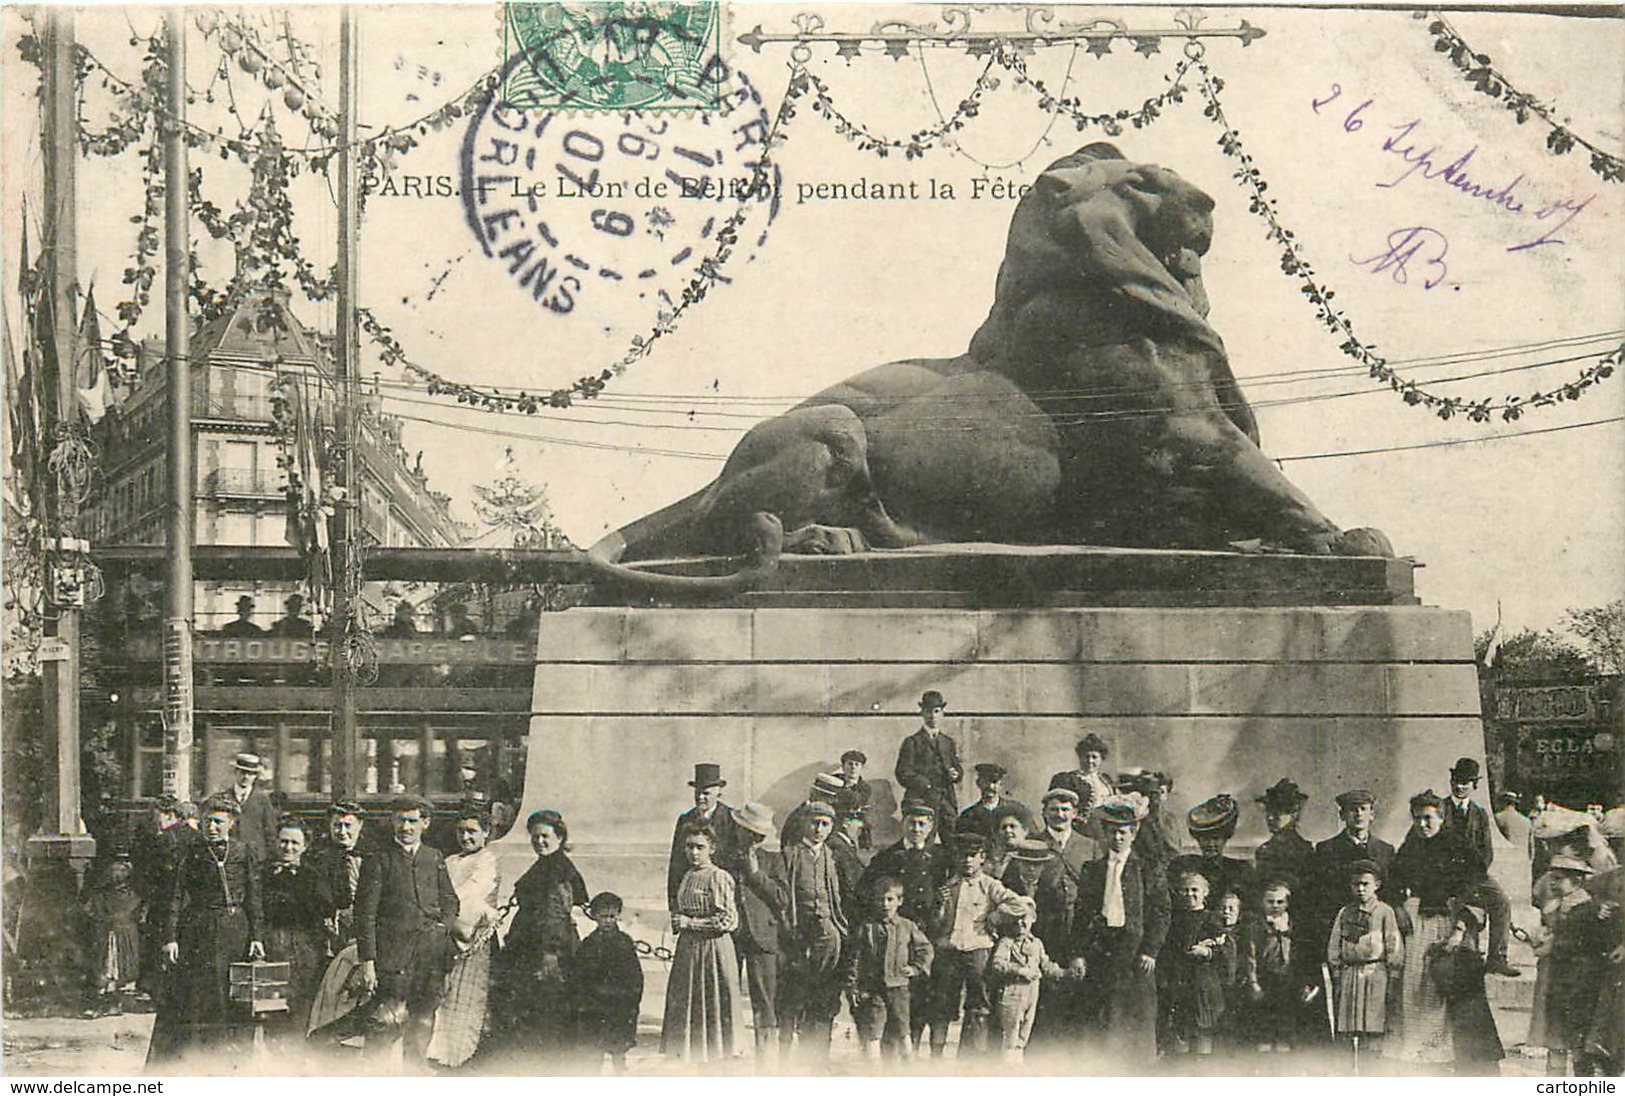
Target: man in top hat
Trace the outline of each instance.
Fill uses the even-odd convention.
[[[1299,834],[1297,826],[1299,814],[1308,797],[1292,779],[1283,777],[1254,800],[1263,807],[1267,830],[1271,835],[1254,852],[1254,867],[1259,882],[1284,881],[1296,894],[1307,877],[1314,851],[1313,844]]]
[[[1013,813],[1019,818],[1025,830],[1030,834],[1036,827],[1032,814],[1026,806],[1004,794],[1007,771],[1004,766],[989,761],[974,765],[976,783],[979,791],[979,799],[960,813],[955,832],[975,832],[990,840],[994,839],[996,826],[1005,815]]]
[[[764,1062],[779,1038],[776,1005],[781,934],[788,893],[783,857],[763,850],[762,845],[775,834],[771,808],[755,801],[730,809],[737,841],[720,850],[719,865],[731,873],[736,882],[739,925],[733,935],[751,1003],[757,1059]]]
[[[1050,788],[1065,788],[1072,791],[1078,798],[1079,819],[1088,820],[1094,807],[1117,789],[1110,778],[1103,770],[1104,763],[1110,752],[1108,744],[1098,735],[1092,732],[1077,741],[1075,748],[1077,759],[1077,769],[1054,773],[1049,782]]]
[[[269,862],[275,849],[278,809],[258,782],[262,774],[262,763],[257,755],[245,752],[236,754],[233,764],[234,784],[215,795],[230,799],[237,805],[239,812],[236,830],[238,837],[254,854],[262,865]]]
[[[460,903],[440,852],[422,843],[433,810],[426,798],[408,795],[394,802],[391,814],[392,841],[363,860],[355,907],[360,983],[365,990],[377,989],[379,1002],[405,1005],[407,1020],[402,1034],[405,1059],[412,1066],[422,1063],[453,956],[449,925],[458,917]]]
[[[328,958],[333,957],[354,939],[354,906],[360,878],[363,851],[360,845],[364,826],[360,805],[347,801],[336,801],[326,811],[326,834],[304,857],[312,876],[317,903],[324,921]]]
[[[720,765],[713,763],[695,763],[693,779],[688,783],[693,791],[694,807],[680,814],[675,823],[668,865],[667,887],[669,908],[675,913],[677,892],[683,876],[689,869],[683,846],[685,835],[690,828],[706,824],[715,836],[715,847],[719,850],[730,848],[735,839],[731,809],[720,799],[727,782],[722,777]]]
[[[313,625],[303,614],[304,598],[296,593],[288,596],[284,603],[285,615],[274,623],[271,630],[273,636],[289,638],[311,638],[314,633]]]
[[[1316,844],[1309,872],[1305,926],[1319,954],[1323,953],[1333,922],[1348,899],[1348,866],[1357,860],[1369,860],[1381,868],[1381,877],[1385,880],[1396,849],[1371,833],[1374,819],[1374,795],[1367,788],[1345,790],[1334,798],[1344,827],[1339,833]]]
[[[934,804],[905,798],[901,808],[903,835],[900,840],[875,854],[859,886],[860,893],[872,894],[878,879],[893,877],[903,882],[904,894],[900,914],[913,922],[929,937],[935,932],[939,888],[943,886],[952,870],[951,857],[946,847],[933,839],[936,817]],[[910,1034],[913,1046],[917,1051],[926,1023],[930,1000],[929,979],[916,979],[911,984]]]
[[[264,635],[264,630],[254,623],[252,619],[255,609],[254,599],[246,594],[237,598],[235,602],[237,617],[220,628],[222,636],[234,638],[256,637]]]
[[[944,695],[935,689],[924,692],[919,703],[921,727],[902,741],[895,769],[895,776],[904,789],[906,797],[929,803],[935,808],[939,830],[945,837],[954,831],[958,812],[957,786],[963,778],[963,767],[955,740],[942,730],[941,721],[946,705]]]
[[[1222,793],[1194,806],[1187,813],[1187,828],[1200,849],[1197,854],[1186,854],[1175,857],[1165,869],[1172,899],[1176,882],[1182,874],[1193,873],[1202,875],[1208,882],[1212,908],[1216,909],[1220,898],[1227,893],[1236,893],[1242,900],[1243,908],[1251,910],[1256,894],[1256,879],[1251,866],[1245,859],[1224,856],[1225,846],[1234,835],[1238,823],[1239,805],[1232,796]]]
[[[1155,972],[1158,956],[1168,931],[1172,907],[1160,866],[1144,858],[1135,841],[1149,806],[1139,793],[1116,793],[1095,808],[1106,837],[1105,855],[1084,865],[1072,925],[1073,938],[1067,950],[1073,971],[1084,973],[1082,1022],[1086,1031],[1101,1044],[1114,1068],[1132,1070],[1150,1061],[1154,1055],[1157,994]]]
[[[1479,762],[1472,757],[1461,757],[1455,763],[1449,773],[1450,795],[1444,802],[1443,828],[1459,834],[1473,854],[1471,861],[1471,889],[1464,899],[1485,909],[1489,929],[1486,973],[1517,978],[1522,973],[1506,961],[1511,919],[1510,903],[1503,889],[1488,871],[1494,855],[1491,831],[1493,824],[1487,809],[1470,797],[1482,778]]]

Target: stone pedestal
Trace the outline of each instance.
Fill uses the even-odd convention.
[[[695,761],[719,762],[728,781],[724,801],[764,800],[781,820],[820,769],[835,769],[842,751],[856,747],[869,755],[877,844],[896,839],[898,789],[892,771],[901,739],[916,729],[918,696],[933,687],[948,697],[947,725],[968,765],[989,760],[1008,767],[1010,795],[1035,807],[1053,772],[1073,767],[1073,742],[1091,730],[1110,743],[1109,771],[1139,765],[1173,773],[1175,809],[1225,791],[1244,801],[1238,846],[1263,839],[1262,816],[1251,800],[1279,777],[1292,776],[1310,795],[1301,831],[1319,840],[1337,829],[1332,795],[1357,784],[1377,793],[1379,835],[1397,841],[1408,823],[1404,800],[1425,786],[1443,790],[1453,760],[1484,753],[1468,614],[1391,602],[1411,600],[1407,589],[1367,605],[1288,604],[1258,607],[1206,603],[1207,607],[1164,607],[1177,591],[1159,591],[1153,604],[1121,608],[1055,603],[1033,607],[839,607],[802,591],[778,606],[759,594],[719,608],[581,607],[541,618],[521,826],[501,843],[510,882],[529,860],[522,818],[539,807],[557,807],[569,822],[576,859],[591,890],[612,889],[630,898],[662,895],[665,857],[675,816],[692,804],[687,783]],[[1310,589],[1287,601],[1324,600]],[[976,793],[968,773],[961,805]]]

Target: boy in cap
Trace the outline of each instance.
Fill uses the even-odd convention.
[[[403,796],[394,802],[391,815],[392,841],[362,862],[355,909],[360,984],[368,991],[377,990],[380,1004],[403,1004],[407,1016],[403,1037],[404,1057],[409,1066],[422,1064],[453,955],[449,926],[459,913],[460,903],[440,852],[422,843],[433,809],[422,796]]]
[[[1358,788],[1344,791],[1334,798],[1344,827],[1338,834],[1316,844],[1311,866],[1305,913],[1310,916],[1306,925],[1318,950],[1325,949],[1333,921],[1348,899],[1348,866],[1357,861],[1368,861],[1375,864],[1384,879],[1395,854],[1395,847],[1371,834],[1374,818],[1374,796],[1369,790]]]
[[[1266,880],[1284,880],[1296,887],[1306,881],[1314,850],[1313,844],[1300,834],[1297,827],[1299,815],[1308,797],[1292,779],[1283,777],[1254,800],[1262,806],[1269,836],[1254,852],[1254,868],[1259,879]]]
[[[1007,1062],[1022,1062],[1032,1033],[1043,979],[1062,977],[1063,971],[1047,954],[1044,943],[1032,933],[1037,910],[1032,898],[1023,896],[1018,899],[1020,910],[1003,915],[1004,925],[988,964],[988,980],[995,992],[1001,1042],[1001,1058]]]
[[[903,835],[899,841],[875,854],[860,886],[871,894],[881,878],[895,878],[904,886],[900,915],[909,919],[930,936],[935,932],[939,889],[945,884],[952,870],[951,856],[945,846],[933,840],[936,816],[933,805],[922,801],[905,799],[902,805]],[[911,1046],[918,1051],[930,1007],[930,979],[912,979],[909,1024]]]
[[[901,914],[905,887],[896,877],[884,876],[872,880],[870,896],[874,916],[857,924],[848,940],[842,964],[852,1012],[867,1058],[890,1057],[912,1058],[914,1047],[911,1037],[913,986],[929,977],[934,951],[924,932],[910,919]]]
[[[858,848],[866,853],[872,849],[872,836],[867,820],[872,804],[872,788],[862,775],[867,762],[866,754],[856,749],[849,749],[843,753],[840,759],[841,766],[839,774],[845,784],[842,799],[836,806],[851,810],[864,810],[865,824],[858,838]]]
[[[1251,866],[1243,859],[1224,856],[1224,848],[1235,832],[1239,815],[1239,805],[1231,795],[1221,793],[1193,807],[1187,814],[1187,828],[1199,847],[1199,853],[1176,856],[1166,868],[1171,893],[1180,875],[1191,872],[1199,873],[1207,882],[1215,907],[1219,896],[1231,891],[1241,896],[1244,908],[1250,909],[1256,899],[1256,880]]]
[[[975,832],[991,841],[995,839],[997,825],[1004,816],[1012,813],[1019,817],[1025,830],[1030,833],[1035,827],[1031,813],[1025,805],[1005,795],[1005,781],[1008,771],[1001,765],[989,761],[974,765],[976,783],[979,791],[979,799],[960,813],[955,832]]]
[[[1334,915],[1325,952],[1335,990],[1334,999],[1335,1034],[1352,1041],[1357,1062],[1361,1045],[1377,1052],[1389,1027],[1388,1000],[1391,984],[1397,981],[1404,966],[1405,948],[1395,911],[1378,897],[1386,870],[1370,858],[1345,861],[1341,868],[1351,900]]]
[[[788,896],[784,857],[764,852],[762,846],[775,832],[771,808],[757,801],[731,809],[737,839],[732,848],[720,850],[719,864],[735,876],[739,923],[734,938],[752,1008],[756,1058],[763,1065],[780,1038],[776,1000],[779,990],[780,942]]]
[[[901,743],[894,774],[904,789],[905,796],[929,803],[936,811],[938,825],[944,836],[953,833],[957,819],[958,807],[957,786],[964,776],[956,741],[941,729],[941,717],[947,705],[942,693],[933,689],[923,693],[919,704],[921,727]]]
[[[1097,1037],[1120,1069],[1151,1059],[1155,1048],[1156,986],[1155,971],[1168,928],[1170,913],[1168,892],[1160,866],[1143,858],[1135,841],[1149,806],[1141,795],[1116,793],[1097,806],[1096,813],[1106,836],[1106,855],[1085,865],[1080,879],[1078,899],[1074,914],[1071,970],[1084,976],[1085,1027]]]
[[[1450,795],[1444,802],[1443,828],[1459,834],[1473,853],[1470,889],[1463,897],[1484,909],[1488,916],[1489,934],[1488,973],[1506,977],[1519,977],[1522,973],[1506,961],[1511,921],[1510,903],[1499,883],[1488,872],[1494,856],[1491,834],[1494,824],[1487,810],[1472,798],[1472,792],[1478,787],[1481,772],[1479,762],[1472,757],[1462,757],[1455,762],[1449,773]]]
[[[835,811],[828,803],[808,803],[805,810],[800,839],[782,849],[786,878],[785,935],[777,1005],[781,1051],[799,1037],[802,1053],[813,1064],[828,1060],[834,1019],[840,1008],[842,989],[837,971],[848,930],[848,911],[844,908],[838,868],[827,843],[835,824]]]
[[[636,1043],[637,1020],[644,986],[642,967],[633,941],[618,925],[624,904],[618,895],[605,891],[593,897],[586,908],[596,926],[567,962],[567,995],[574,1006],[578,1044],[596,1070],[605,1054],[609,1054],[615,1075],[626,1073],[625,1055]]]
[[[675,914],[678,887],[690,867],[684,852],[684,839],[689,830],[703,826],[709,827],[715,838],[715,847],[720,850],[730,848],[735,841],[731,808],[722,802],[722,791],[727,786],[718,763],[695,763],[693,779],[688,783],[693,793],[694,807],[681,813],[676,819],[668,860],[667,889],[669,909]]]
[[[938,891],[938,913],[935,923],[930,1045],[933,1059],[944,1056],[950,1025],[959,1018],[963,999],[963,1023],[959,1047],[960,1058],[986,1051],[987,1023],[992,1006],[985,977],[994,942],[989,919],[999,914],[1015,915],[1024,909],[1020,896],[984,871],[988,843],[980,834],[958,834],[954,840],[957,872]]]

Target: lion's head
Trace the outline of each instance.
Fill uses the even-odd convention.
[[[1109,309],[1111,321],[1120,327],[1166,330],[1170,325],[1216,349],[1219,339],[1206,322],[1208,303],[1201,279],[1201,258],[1212,244],[1214,199],[1172,171],[1156,165],[1130,163],[1113,144],[1090,143],[1052,163],[1018,204],[1010,226],[1005,257],[999,273],[993,310],[970,349],[982,361],[1030,335],[1035,319],[1071,328]]]

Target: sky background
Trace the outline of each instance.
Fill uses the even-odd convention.
[[[471,485],[492,480],[508,446],[530,478],[546,484],[559,524],[579,545],[705,484],[718,470],[722,458],[750,423],[861,369],[893,359],[960,354],[987,312],[1014,202],[969,199],[974,178],[1030,183],[1049,161],[1103,135],[1041,112],[1036,96],[995,67],[999,81],[956,143],[910,163],[861,151],[803,104],[777,157],[788,194],[761,248],[749,247],[724,272],[731,278],[593,404],[535,417],[474,412],[400,384],[405,375],[375,364],[389,411],[408,417],[407,445],[470,521]],[[1609,348],[1608,341],[1412,368],[1397,362],[1610,333],[1625,327],[1625,187],[1594,176],[1583,152],[1550,156],[1539,120],[1524,125],[1463,81],[1409,13],[1208,8],[1212,26],[1247,20],[1268,32],[1248,47],[1220,39],[1207,48],[1226,108],[1311,262],[1361,336],[1417,379],[1457,377],[1586,353],[1585,359],[1442,384],[1440,394],[1502,397],[1560,385]],[[1507,628],[1555,625],[1565,609],[1619,598],[1625,581],[1625,430],[1618,424],[1491,442],[1493,436],[1625,414],[1625,378],[1616,376],[1574,403],[1487,425],[1441,421],[1350,371],[1318,378],[1294,373],[1352,366],[1314,317],[1236,184],[1194,86],[1152,126],[1114,139],[1128,158],[1170,166],[1216,198],[1214,244],[1203,265],[1215,324],[1257,412],[1265,452],[1274,458],[1469,439],[1482,443],[1285,464],[1288,474],[1338,524],[1377,526],[1424,565],[1416,584],[1425,603],[1469,610],[1482,629],[1501,611]],[[475,244],[458,198],[373,198],[360,239],[360,299],[394,330],[413,359],[468,383],[548,389],[614,362],[653,321],[657,304],[635,286],[591,285],[573,313],[546,312]],[[1625,26],[1620,21],[1497,13],[1453,13],[1451,23],[1520,89],[1555,105],[1574,131],[1617,154],[1625,145]],[[490,7],[398,8],[362,13],[361,119],[374,127],[410,120],[464,89],[501,60],[500,12]],[[889,137],[929,128],[973,86],[982,63],[949,49],[894,60],[870,52],[849,63],[817,45],[811,64],[846,115]],[[141,183],[134,153],[80,166],[80,275],[111,314],[133,243]],[[31,67],[14,63],[20,16],[7,10],[4,81],[4,296],[14,322],[23,194],[37,217],[39,149]],[[1148,59],[1120,43],[1108,58],[1052,46],[1029,58],[1031,72],[1095,112],[1135,106],[1160,91],[1180,55],[1172,42]],[[788,77],[784,45],[753,54],[733,40],[752,27],[788,32],[795,11],[820,11],[832,29],[866,30],[880,18],[942,19],[937,9],[748,6],[734,10],[724,49],[774,109]],[[1406,167],[1382,142],[1414,119],[1409,138],[1449,161],[1472,148],[1472,177],[1497,186],[1518,176],[1529,212],[1511,215],[1418,176],[1388,187]],[[199,92],[194,121],[235,128],[224,103],[252,120],[273,94],[238,67],[219,79],[220,50],[191,24],[188,80]],[[116,73],[137,79],[141,53],[129,41],[158,27],[155,9],[98,8],[79,17],[81,40]],[[1381,253],[1392,231],[1425,225],[1448,239],[1447,275],[1434,289],[1352,261]],[[952,183],[956,201],[795,202],[796,183],[931,179]],[[294,185],[300,236],[319,271],[332,261],[336,220],[330,189],[319,175]],[[336,107],[337,12],[301,7],[285,25],[326,63],[313,83],[323,101]],[[399,173],[456,176],[464,127],[457,123],[397,162]],[[701,219],[690,202],[665,241],[640,232],[612,252],[617,262],[663,261]],[[246,170],[194,153],[206,197],[226,208],[246,187]],[[1542,202],[1591,203],[1559,232],[1562,243],[1509,252],[1556,225],[1531,216]],[[1119,17],[1134,27],[1167,26],[1173,8],[1063,11],[1060,18]],[[670,132],[697,148],[721,147],[728,134],[693,118],[676,118]],[[584,203],[563,203],[551,223],[594,242]],[[205,276],[223,286],[232,272],[229,250],[204,245]],[[330,327],[332,307],[295,299],[295,310],[310,326]],[[281,15],[262,8],[245,15],[266,39],[284,30]],[[321,143],[284,109],[277,122],[289,143]],[[566,120],[613,143],[621,128],[602,117]],[[162,276],[139,332],[162,333]],[[109,100],[93,85],[84,108],[92,126],[104,124]],[[1369,98],[1358,130],[1345,131],[1347,112]],[[974,18],[1013,25],[1010,12]],[[641,220],[650,203],[624,202]]]

